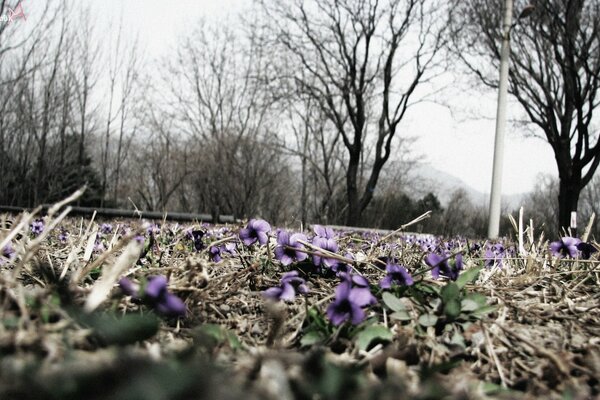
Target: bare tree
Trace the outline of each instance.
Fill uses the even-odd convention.
[[[436,62],[436,55],[442,44],[441,21],[434,16],[434,10],[441,10],[442,4],[423,0],[395,0],[383,3],[375,0],[363,1],[338,0],[314,1],[295,0],[287,2],[263,0],[262,4],[283,54],[299,67],[289,73],[302,92],[316,101],[335,127],[347,152],[346,175],[346,194],[347,200],[346,223],[356,225],[360,220],[361,214],[371,201],[383,167],[391,155],[393,139],[419,85],[428,80],[430,70]],[[369,168],[364,180],[360,180],[361,162]],[[373,141],[373,152],[367,155],[365,148],[369,141]]]
[[[565,228],[569,226],[571,211],[577,211],[581,191],[591,180],[600,162],[600,145],[597,121],[594,112],[600,103],[598,92],[600,77],[600,2],[593,0],[537,0],[535,4],[535,12],[513,28],[511,39],[512,46],[509,91],[522,107],[531,123],[537,126],[554,152],[559,174],[558,202],[559,206],[558,218],[559,226]],[[455,29],[453,48],[481,83],[490,87],[498,87],[497,73],[500,55],[502,0],[469,0],[455,2],[451,19]]]
[[[224,26],[203,24],[186,38],[178,49],[176,58],[170,62],[164,70],[164,80],[168,89],[168,103],[162,105],[163,112],[174,117],[179,122],[174,128],[188,136],[188,148],[196,166],[190,179],[194,182],[198,209],[208,207],[215,218],[220,214],[230,213],[240,217],[250,216],[264,210],[264,203],[267,199],[262,192],[274,189],[274,185],[285,183],[276,179],[277,175],[283,168],[272,138],[273,129],[270,118],[273,100],[264,85],[264,71],[267,66],[266,49],[260,46],[253,32],[246,36]]]

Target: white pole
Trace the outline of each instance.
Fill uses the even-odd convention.
[[[498,237],[499,233],[500,216],[501,210],[502,176],[506,119],[507,92],[510,48],[510,34],[512,22],[512,18],[513,0],[505,0],[504,8],[503,31],[503,35],[501,49],[500,74],[495,135],[495,142],[493,164],[493,171],[490,202],[490,210],[488,230],[488,237],[494,239]]]

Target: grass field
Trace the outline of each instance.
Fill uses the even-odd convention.
[[[551,244],[527,229],[522,243],[473,241],[465,239],[407,235],[400,231],[389,234],[333,230],[322,227],[277,229],[258,219],[242,225],[183,225],[154,221],[69,218],[63,203],[43,217],[33,214],[0,215],[0,398],[5,399],[393,399],[412,398],[425,399],[530,398],[583,399],[600,397],[600,272],[594,243],[571,254],[568,239]]]

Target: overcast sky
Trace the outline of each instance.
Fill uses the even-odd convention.
[[[475,189],[485,193],[490,191],[495,123],[494,122],[496,95],[493,91],[474,95],[455,90],[442,100],[452,108],[429,103],[419,104],[408,113],[402,127],[405,134],[418,137],[413,149],[415,154],[423,154],[426,161],[434,167],[459,177]],[[116,29],[122,12],[125,32],[131,37],[139,33],[140,43],[150,58],[163,56],[170,53],[177,42],[177,37],[191,30],[200,18],[224,18],[228,15],[243,11],[253,0],[176,0],[168,2],[161,0],[86,0],[91,2],[97,22],[104,22]],[[544,140],[532,138],[527,139],[509,123],[507,130],[504,166],[503,193],[507,194],[528,192],[532,187],[539,172],[556,174],[556,167],[550,146]],[[508,117],[517,118],[521,116],[518,107],[512,107]],[[473,111],[488,118],[474,118]]]

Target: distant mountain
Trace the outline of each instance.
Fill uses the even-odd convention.
[[[413,186],[420,192],[419,195],[423,195],[429,192],[433,192],[438,198],[443,206],[447,205],[453,193],[460,188],[464,189],[473,204],[477,206],[489,206],[489,193],[483,193],[473,188],[459,178],[446,172],[437,169],[428,164],[419,164],[412,169],[410,173],[410,177],[413,182]],[[503,206],[507,206],[511,209],[519,208],[524,198],[529,193],[520,193],[503,196],[502,202]]]

